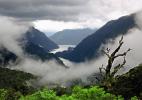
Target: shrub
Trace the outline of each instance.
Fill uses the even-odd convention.
[[[78,86],[77,86],[73,88],[72,92],[73,93],[69,95],[65,94],[61,96],[57,96],[56,93],[57,92],[52,91],[54,90],[44,89],[39,91],[34,93],[35,94],[29,95],[24,97],[23,95],[20,99],[21,100],[125,100],[120,96],[116,96],[112,94],[108,93],[105,92],[104,89],[97,86],[93,86],[93,87],[86,89],[88,88],[82,88]]]

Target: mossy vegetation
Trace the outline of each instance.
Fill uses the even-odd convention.
[[[122,97],[130,98],[132,96],[139,96],[142,100],[142,94],[141,96],[142,90],[142,65],[140,65],[132,69],[128,72],[127,73],[120,76],[117,76],[115,79],[115,80],[112,85],[112,93],[114,93],[118,95],[118,94],[124,96]]]
[[[28,84],[27,83],[29,80],[37,78],[31,74],[27,73],[21,71],[11,70],[7,68],[1,68],[0,66],[0,89],[6,89],[10,90],[9,89],[13,91],[18,91],[24,94],[26,94],[33,90],[33,88]]]

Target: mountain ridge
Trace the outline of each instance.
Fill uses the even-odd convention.
[[[57,49],[58,47],[58,45],[46,36],[45,33],[44,33],[33,27],[32,27],[24,34],[24,38],[23,41],[29,42],[30,44],[30,42],[36,45],[40,45],[39,46],[44,48],[46,51],[50,51],[54,49]]]
[[[102,44],[105,44],[107,40],[116,38],[117,37],[120,35],[125,35],[129,29],[136,27],[134,16],[135,16],[133,13],[132,15],[120,17],[119,19],[114,20],[110,21],[103,26],[91,35],[87,37],[83,40],[75,47],[73,51],[68,51],[70,52],[66,51],[57,53],[57,55],[66,59],[68,59],[75,62],[82,62],[86,60],[92,59],[97,57],[100,55],[97,52]]]
[[[75,45],[79,44],[82,40],[94,32],[96,29],[84,28],[82,29],[66,29],[62,31],[57,32],[51,36],[49,38],[59,45]]]

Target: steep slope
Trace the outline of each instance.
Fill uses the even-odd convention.
[[[1,46],[0,51],[0,64],[1,66],[5,66],[11,63],[14,63],[16,61],[17,57],[15,54],[9,51],[5,48],[2,48]]]
[[[112,91],[113,93],[121,95],[125,97],[126,98],[128,98],[125,100],[129,100],[131,96],[140,96],[142,92],[142,77],[141,79],[142,75],[142,65],[140,64],[139,66],[135,67],[125,74],[121,75],[122,76],[117,76],[115,81],[112,86]]]
[[[25,54],[31,57],[32,56],[33,58],[40,59],[43,61],[46,61],[54,59],[58,63],[64,65],[62,61],[55,55],[47,52],[49,52],[49,51],[58,47],[56,44],[46,37],[46,35],[43,35],[45,34],[32,27],[29,31],[25,33],[23,38],[18,41],[22,48]],[[15,63],[15,62],[19,57],[15,54],[12,52],[11,52],[4,47],[1,47],[0,50],[0,65],[3,66],[7,66],[7,65]]]
[[[20,91],[20,92],[25,94],[31,91],[30,89],[34,89],[32,87],[27,84],[27,80],[28,81],[31,79],[35,79],[36,77],[29,73],[26,73],[21,71],[11,70],[7,68],[1,68],[0,66],[0,89],[2,88],[16,90],[16,91]]]
[[[113,20],[109,22],[98,30],[93,34],[91,35],[86,38],[75,47],[73,51],[67,52],[57,53],[57,55],[70,60],[72,61],[79,62],[85,61],[86,59],[90,60],[88,59],[94,58],[98,56],[98,53],[97,52],[101,45],[106,43],[107,40],[110,39],[116,38],[118,36],[124,34],[130,29],[134,27],[135,27],[134,15],[129,15],[131,16],[125,16],[120,18],[116,20]]]
[[[26,32],[28,33],[25,33],[25,38],[23,39],[29,43],[32,43],[41,47],[45,50],[48,51],[55,49],[59,48],[58,47],[58,45],[51,40],[42,32],[41,32],[38,30],[32,27],[33,28],[28,29],[30,30]]]
[[[53,59],[57,61],[57,63],[62,64],[63,66],[63,62],[55,55],[47,52],[51,51],[50,50],[58,48],[58,45],[56,44],[47,37],[46,36],[45,34],[36,29],[32,27],[31,27],[27,33],[25,33],[25,35],[23,39],[22,38],[22,43],[24,43],[23,48],[24,52],[29,55],[31,55],[35,57],[44,61],[47,60],[51,60]]]
[[[84,28],[86,29],[67,29],[56,33],[51,36],[50,39],[51,39],[56,43],[60,45],[77,45],[78,44],[85,38],[89,35],[93,33],[95,33],[93,32],[97,29],[92,30],[94,29]]]
[[[56,62],[62,65],[64,65],[64,64],[55,54],[49,53],[43,49],[43,48],[31,43],[27,43],[23,48],[25,55],[29,55],[28,56],[33,58],[34,59],[39,59],[43,61],[55,60]],[[11,52],[5,48],[3,47],[4,48],[0,48],[0,67],[4,67],[8,65],[15,64],[15,62],[17,63],[21,63],[19,62],[16,62],[17,58],[20,61],[20,60],[18,56],[12,52]]]
[[[62,65],[64,65],[62,61],[55,55],[51,53],[47,53],[49,52],[47,51],[43,48],[32,43],[27,43],[23,49],[24,49],[26,55],[27,53],[28,55],[38,59],[41,59],[43,61],[54,60],[58,63]]]

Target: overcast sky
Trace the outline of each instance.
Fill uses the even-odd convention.
[[[141,10],[142,6],[142,0],[0,0],[0,15],[3,16],[12,17],[20,21],[25,22],[32,22],[35,26],[37,28],[45,32],[54,32],[59,31],[65,29],[79,28],[90,27],[90,28],[99,27],[106,23],[107,21],[118,18],[121,16],[125,15],[130,14],[139,10]]]

